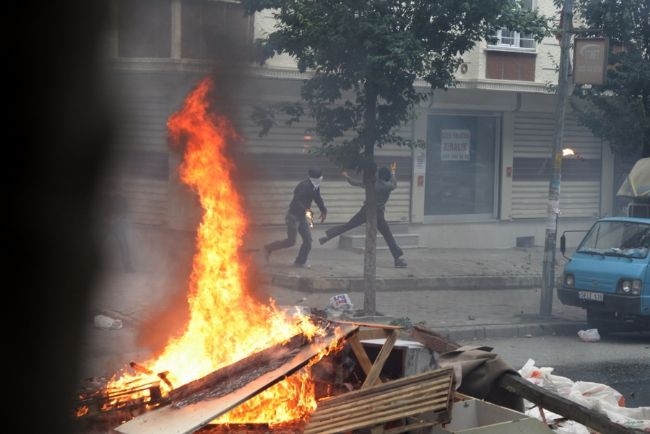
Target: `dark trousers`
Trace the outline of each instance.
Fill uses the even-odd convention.
[[[394,259],[400,258],[403,254],[402,249],[398,246],[386,221],[384,214],[386,210],[382,207],[377,209],[377,228],[388,246]],[[329,229],[325,232],[328,240],[361,225],[366,222],[366,214],[365,205],[346,223],[335,226]]]
[[[281,249],[288,248],[295,245],[297,236],[298,232],[302,239],[302,243],[298,255],[295,260],[295,264],[305,264],[312,246],[312,239],[309,225],[305,217],[299,218],[289,212],[286,216],[285,220],[287,227],[287,237],[286,239],[273,242],[265,246],[266,250],[270,252]]]

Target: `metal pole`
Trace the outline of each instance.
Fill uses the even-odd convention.
[[[559,208],[563,139],[566,105],[568,97],[569,85],[568,77],[570,48],[571,28],[573,13],[573,0],[563,0],[560,48],[561,53],[559,70],[553,153],[553,174],[549,186],[545,238],[540,309],[540,316],[550,316],[552,312],[553,293],[555,281],[555,258],[557,231],[557,219],[559,212]]]

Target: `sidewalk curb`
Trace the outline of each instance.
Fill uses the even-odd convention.
[[[476,275],[472,276],[424,277],[419,278],[415,277],[376,278],[376,291],[451,289],[528,289],[540,288],[542,282],[541,275],[523,275],[495,276]],[[301,276],[296,274],[270,273],[271,285],[306,292],[326,292],[330,291],[349,292],[364,292],[364,281],[362,277],[323,277]]]
[[[448,327],[432,327],[435,331],[451,341],[458,341],[477,340],[491,338],[512,338],[519,337],[524,338],[554,335],[569,335],[576,334],[579,330],[587,327],[586,323],[574,321],[564,321],[560,322],[526,323],[519,324],[503,325],[456,326]]]

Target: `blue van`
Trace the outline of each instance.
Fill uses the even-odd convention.
[[[587,233],[564,269],[563,282],[557,294],[563,304],[582,307],[587,310],[587,320],[590,328],[598,328],[602,335],[610,331],[635,330],[650,330],[650,218],[626,217],[612,217],[598,220]],[[564,234],[561,239],[560,247],[563,255],[567,247]]]

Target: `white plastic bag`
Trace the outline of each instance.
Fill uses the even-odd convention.
[[[353,309],[353,305],[350,298],[347,294],[340,294],[334,296],[330,298],[329,305],[333,309],[341,311],[347,311]]]
[[[553,368],[535,366],[534,360],[530,359],[518,372],[526,379],[539,386],[554,392],[561,396],[586,407],[606,415],[609,419],[628,428],[650,431],[650,407],[644,407],[630,408],[624,407],[624,400],[622,394],[609,386],[604,384],[578,381],[574,382],[568,378],[552,374]],[[545,415],[548,422],[558,421],[561,427],[553,431],[557,433],[566,434],[581,434],[585,433],[583,426],[571,421],[560,421],[560,416],[546,410]],[[538,408],[525,400],[526,414],[541,420]]]
[[[577,333],[581,340],[585,342],[597,342],[600,340],[600,336],[598,330],[599,329],[589,329],[585,330],[581,330]]]
[[[114,319],[105,315],[96,315],[94,318],[94,326],[98,328],[105,329],[122,329],[122,321],[118,319]]]

